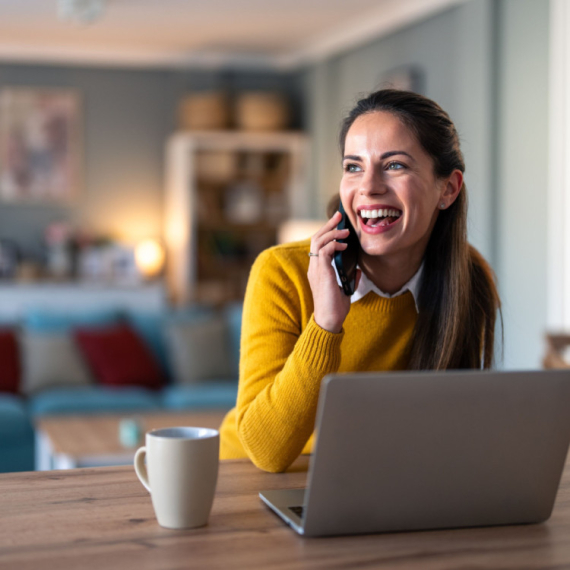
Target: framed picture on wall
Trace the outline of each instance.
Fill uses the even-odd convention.
[[[81,142],[80,129],[81,107],[79,94],[75,90],[67,89],[37,88],[5,88],[0,91],[0,201],[5,202],[38,204],[71,202],[77,196],[80,182]]]

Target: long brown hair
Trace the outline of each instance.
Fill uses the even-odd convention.
[[[409,348],[408,368],[413,370],[476,368],[491,368],[494,362],[496,317],[500,313],[500,302],[493,271],[478,251],[467,242],[467,191],[464,183],[457,198],[450,207],[439,212],[424,255],[424,266],[418,300],[419,313]],[[465,167],[456,129],[448,115],[433,101],[416,93],[388,89],[375,92],[360,100],[344,120],[340,132],[340,147],[343,155],[346,136],[353,122],[361,115],[379,111],[389,112],[400,119],[415,135],[424,149],[433,158],[435,175],[439,178],[447,177],[456,169],[464,173]],[[338,206],[339,196],[334,200]]]

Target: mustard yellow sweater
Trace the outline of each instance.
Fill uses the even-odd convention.
[[[307,276],[309,240],[273,247],[261,253],[252,267],[245,296],[241,342],[239,387],[236,407],[227,414],[220,429],[221,439],[220,457],[224,459],[248,457],[260,468],[272,472],[284,471],[301,453],[310,453],[313,447],[315,418],[321,381],[325,375],[338,372],[400,370],[406,368],[406,351],[417,317],[414,300],[411,292],[392,298],[383,298],[371,292],[352,305],[341,332],[335,335],[319,327],[313,319],[313,299]]]

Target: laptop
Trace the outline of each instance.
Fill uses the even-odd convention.
[[[323,380],[316,420],[317,441],[310,462],[306,489],[262,491],[259,497],[278,515],[298,533],[308,537],[545,522],[551,515],[570,440],[570,370],[547,371],[509,372],[483,371],[369,373],[330,375]]]

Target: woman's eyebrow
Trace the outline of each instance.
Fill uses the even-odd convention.
[[[413,160],[413,157],[408,153],[404,151],[400,150],[396,150],[392,151],[388,151],[381,155],[381,159],[385,159],[395,155],[403,155],[407,156],[411,159]]]
[[[414,160],[412,156],[408,153],[404,151],[400,150],[395,150],[393,151],[388,151],[382,154],[380,158],[383,160],[392,156],[397,155],[404,155],[408,157],[413,160]],[[362,161],[361,157],[357,155],[345,155],[342,160],[347,160]]]

